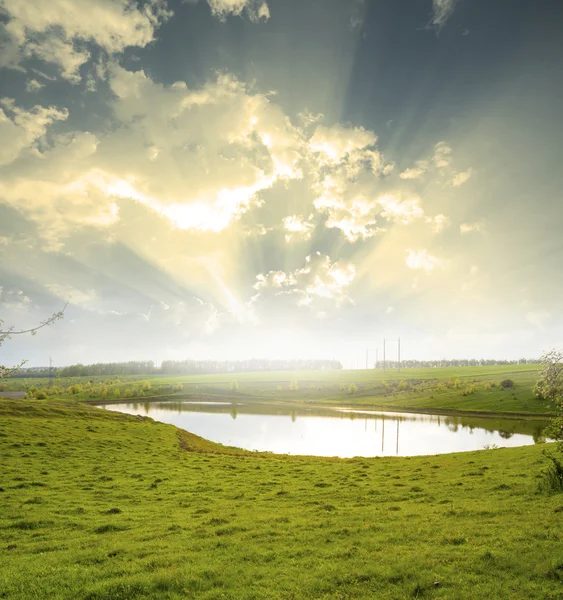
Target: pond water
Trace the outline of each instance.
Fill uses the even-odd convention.
[[[157,421],[171,424],[218,443],[253,450],[298,455],[335,456],[343,457],[404,456],[427,455],[476,450],[491,446],[506,447],[530,445],[542,440],[541,431],[547,424],[544,420],[504,419],[492,417],[452,416],[329,408],[297,409],[274,407],[263,404],[235,404],[220,402],[147,402],[140,403],[124,403],[104,405],[106,409],[136,415],[148,416]]]

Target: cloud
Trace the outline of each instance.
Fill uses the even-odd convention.
[[[270,12],[267,2],[263,0],[207,0],[212,12],[213,16],[217,17],[222,20],[225,20],[227,16],[231,15],[240,16],[244,11],[252,22],[257,22],[261,20],[267,21],[270,17]]]
[[[46,85],[40,82],[35,79],[31,79],[26,82],[26,91],[32,93],[37,92],[44,87]]]
[[[109,54],[119,53],[129,46],[144,47],[152,41],[158,26],[173,14],[167,9],[164,0],[149,0],[142,8],[129,0],[83,0],[78,3],[65,0],[3,0],[3,10],[8,22],[2,25],[0,52],[8,54],[0,65],[17,68],[23,60],[33,58],[57,65],[61,72],[62,77],[76,83],[80,80],[79,68],[89,60],[90,53],[85,44],[95,43]]]
[[[443,214],[439,214],[433,217],[428,217],[425,219],[427,223],[429,223],[434,233],[440,233],[450,225],[450,219]]]
[[[462,172],[457,172],[454,176],[452,180],[452,186],[457,187],[461,186],[469,180],[472,174],[472,168]]]
[[[0,138],[3,142],[0,146],[0,165],[8,165],[17,159],[23,151],[34,151],[35,155],[40,154],[36,143],[46,132],[48,128],[53,122],[67,119],[68,113],[67,109],[60,110],[52,106],[44,107],[37,105],[30,110],[26,110],[16,106],[14,100],[6,98],[1,98],[0,104],[0,124]]]
[[[429,165],[428,161],[424,160],[415,162],[415,167],[409,168],[404,171],[399,175],[401,179],[407,179],[405,180],[414,179],[418,179],[428,171]]]
[[[306,221],[303,216],[294,215],[283,218],[283,227],[286,232],[285,236],[285,240],[289,242],[295,239],[299,239],[306,240],[310,239],[315,226],[312,220],[313,218],[312,213]]]
[[[332,262],[330,257],[318,252],[305,258],[305,267],[289,272],[275,271],[257,275],[254,287],[259,293],[253,300],[254,304],[267,293],[278,297],[289,298],[292,304],[302,307],[316,306],[321,302],[325,306],[334,305],[338,306],[351,301],[347,290],[354,280],[356,273],[356,268],[352,263],[345,261]]]
[[[454,10],[457,0],[433,0],[433,13],[432,17],[431,24],[437,28],[438,30],[442,28],[450,17]]]
[[[433,161],[436,167],[441,168],[447,167],[451,164],[452,160],[452,149],[445,141],[439,141],[435,146],[434,150]]]
[[[357,163],[361,161],[378,160],[379,156],[376,152],[371,152],[367,149],[376,143],[377,137],[374,133],[361,127],[350,128],[339,125],[328,127],[319,124],[309,142],[309,149],[318,155],[318,159],[321,165],[330,165],[335,166],[346,161],[352,170],[358,167]]]
[[[483,221],[478,221],[471,223],[464,223],[460,224],[460,234],[475,233],[485,233],[485,226]]]
[[[422,215],[418,197],[405,198],[402,194],[385,193],[382,180],[390,175],[393,167],[376,147],[377,136],[373,132],[360,128],[354,128],[337,125],[330,128],[319,124],[308,143],[310,157],[308,165],[315,195],[314,206],[318,212],[326,214],[325,227],[339,229],[350,243],[363,240],[384,231],[388,221],[406,223]]]
[[[0,151],[0,162],[12,162],[26,149],[26,161],[20,168],[25,177],[16,168],[0,181],[0,192],[4,200],[39,224],[54,249],[58,240],[78,226],[110,227],[119,221],[119,203],[135,202],[169,222],[172,227],[183,230],[220,232],[251,208],[262,203],[260,193],[271,188],[276,182],[302,178],[303,141],[301,131],[292,125],[281,109],[262,94],[252,92],[235,78],[223,74],[199,88],[191,89],[181,82],[168,86],[155,83],[143,71],[129,72],[114,64],[108,71],[110,86],[116,97],[111,106],[115,116],[115,129],[97,135],[81,132],[52,137],[51,143],[39,152],[36,141],[54,120],[66,118],[67,113],[53,108],[35,107],[31,112],[18,109],[11,100],[4,103],[10,115],[1,114],[6,143]]]
[[[443,260],[430,254],[426,249],[422,249],[417,252],[409,248],[405,251],[407,252],[406,264],[410,269],[419,270],[430,272],[445,265]]]

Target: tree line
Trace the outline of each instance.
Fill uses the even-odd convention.
[[[478,359],[454,359],[448,360],[444,359],[436,360],[400,360],[400,367],[403,368],[428,368],[451,367],[464,367],[493,366],[498,365],[503,366],[523,364],[538,364],[541,360],[537,358],[533,359],[522,358],[514,360]],[[388,360],[384,361],[380,360],[375,363],[375,368],[397,368],[399,364],[397,360]]]
[[[62,367],[40,367],[22,368],[11,376],[25,378],[40,377],[62,377],[108,376],[112,377],[126,375],[173,375],[234,373],[264,371],[332,370],[342,369],[342,365],[339,361],[329,360],[282,360],[250,359],[237,361],[189,360],[174,361],[170,360],[163,361],[159,367],[155,365],[154,361],[135,361],[104,363],[97,363],[85,365],[80,363]]]

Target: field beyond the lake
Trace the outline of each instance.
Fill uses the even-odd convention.
[[[111,600],[135,598],[259,599],[438,598],[561,598],[563,575],[563,497],[538,492],[539,473],[547,461],[542,452],[552,445],[408,458],[339,459],[300,457],[255,453],[219,446],[182,430],[145,418],[113,413],[71,400],[0,400],[0,598],[29,598]]]
[[[538,364],[435,368],[392,370],[291,371],[168,376],[164,375],[129,375],[69,377],[50,381],[46,378],[14,378],[2,384],[5,391],[34,391],[46,397],[52,396],[97,402],[106,402],[134,400],[207,400],[251,404],[315,405],[361,407],[369,407],[378,409],[453,414],[459,412],[480,414],[485,413],[546,416],[553,414],[553,407],[533,394],[533,386],[537,378]],[[504,388],[503,381],[511,384]]]

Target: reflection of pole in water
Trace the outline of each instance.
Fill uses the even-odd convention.
[[[400,421],[401,420],[397,419],[397,428],[396,447],[396,455],[398,455],[399,447],[399,429]]]
[[[382,454],[384,451],[384,431],[385,419],[383,416],[382,421]]]

